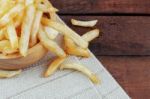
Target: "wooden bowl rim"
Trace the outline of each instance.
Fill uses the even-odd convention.
[[[18,53],[16,53],[12,55],[9,55],[6,56],[2,54],[0,54],[0,60],[5,60],[16,59],[24,57],[22,56]],[[40,46],[38,45],[44,46],[40,43],[37,43],[37,44],[28,50],[28,54],[30,54],[31,53],[33,49],[36,49],[34,48]],[[13,55],[17,55],[15,57]],[[46,50],[46,49],[45,48],[45,50]],[[28,55],[27,54],[27,56],[28,56]]]

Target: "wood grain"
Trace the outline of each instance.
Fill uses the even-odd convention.
[[[103,13],[135,13],[150,14],[150,8],[149,10],[150,4],[150,0],[50,0],[54,5],[55,6],[59,9],[60,9],[60,13],[63,14],[80,14],[95,13],[93,14],[98,13],[96,14]]]
[[[137,57],[123,56],[125,57],[121,56],[117,57],[113,56],[98,56],[99,59],[108,70],[121,85],[129,95],[132,99],[149,99],[150,95],[149,92],[150,94],[150,65],[150,56]]]
[[[69,26],[75,30],[80,34],[82,34],[86,32],[87,31],[92,30],[89,28],[84,28],[73,26],[70,23],[70,19],[73,18],[83,20],[99,19],[99,22],[95,28],[97,28],[101,29],[102,35],[102,36],[93,41],[90,45],[90,49],[96,54],[94,55],[150,55],[150,34],[149,30],[150,24],[150,17],[138,16],[134,17],[136,16],[62,16],[62,17]]]

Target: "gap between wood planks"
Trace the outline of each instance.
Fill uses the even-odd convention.
[[[149,17],[150,15],[150,14],[138,13],[85,13],[87,14],[83,13],[57,13],[61,16],[145,16]]]

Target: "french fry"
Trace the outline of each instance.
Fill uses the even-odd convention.
[[[0,29],[0,40],[3,40],[5,38],[5,34],[6,28],[2,29]]]
[[[82,36],[80,36],[74,31],[65,25],[62,24],[48,19],[46,18],[42,18],[42,21],[41,21],[43,25],[46,25],[51,27],[55,29],[59,32],[68,37],[72,39],[76,44],[82,48],[87,48],[88,46],[88,42],[87,42],[80,37]]]
[[[25,4],[25,0],[16,0],[18,4],[19,3]]]
[[[17,49],[13,49],[11,46],[10,42],[7,40],[3,40],[1,41],[0,42],[0,52],[6,55],[7,54],[12,54],[18,52],[18,50]]]
[[[82,37],[85,41],[90,42],[91,41],[97,37],[98,37],[100,33],[99,29],[95,29],[93,30],[92,30],[84,34]]]
[[[49,0],[43,0],[43,1],[46,6],[50,8],[49,12],[50,11],[51,12],[58,12],[59,10],[54,7],[53,6]]]
[[[60,66],[65,60],[67,58],[63,57],[65,58],[57,58],[53,61],[52,62],[48,67],[48,68],[44,74],[44,77],[47,77],[52,75]]]
[[[20,42],[19,46],[20,48],[19,49],[22,56],[26,56],[28,51],[29,42],[31,31],[32,26],[35,14],[35,6],[32,4],[28,6],[26,10],[26,14],[24,15],[26,15],[23,21],[21,32]]]
[[[17,14],[18,14],[24,9],[24,5],[22,4],[19,4],[15,5],[12,9],[7,12],[9,13],[7,13],[2,17],[0,19],[0,27],[2,27],[9,23],[13,18],[17,16]]]
[[[65,52],[66,50],[67,54],[79,56],[84,57],[90,57],[90,53],[89,53],[88,49],[83,49],[75,45],[73,41],[65,36],[64,39],[65,47],[64,45],[65,49]],[[83,35],[82,37],[85,41],[89,42],[99,36],[99,29],[95,29],[93,30],[88,32]]]
[[[91,81],[95,84],[99,84],[100,82],[100,81],[97,76],[93,73],[86,67],[80,64],[75,63],[72,63],[68,64],[61,64],[60,69],[60,70],[67,69],[71,69],[76,70],[82,73],[88,77],[89,77]]]
[[[56,21],[57,21],[57,17],[56,12],[60,11],[54,7],[53,6],[49,0],[43,0],[44,4],[49,8],[49,12],[48,10],[51,20]]]
[[[12,71],[0,70],[0,71],[0,78],[10,78],[18,75],[23,71],[21,70]]]
[[[18,51],[18,49],[16,49],[12,48],[10,42],[7,40],[2,40],[4,41],[0,41],[0,49],[1,53],[5,55],[17,53]]]
[[[6,13],[13,7],[15,6],[15,1],[11,0],[1,0],[0,3],[0,18]]]
[[[64,37],[64,47],[66,48],[64,48],[67,54],[72,55],[80,56],[81,57],[90,57],[90,53],[89,53],[88,49],[84,49],[79,47],[75,45],[73,41],[67,37]]]
[[[4,39],[9,40],[9,37],[6,29],[4,36]]]
[[[31,32],[30,45],[30,47],[34,46],[37,42],[37,36],[39,29],[41,20],[43,13],[42,11],[38,10],[37,10],[35,14],[35,16],[32,27]]]
[[[85,27],[92,27],[96,25],[98,21],[99,20],[86,21],[82,21],[74,19],[71,19],[71,22],[73,25]]]
[[[48,12],[49,12],[49,8],[45,5],[40,3],[37,4],[37,9],[45,13]]]
[[[13,54],[18,52],[18,50],[17,49],[13,49],[10,47],[5,47],[2,52],[4,55]]]
[[[52,28],[47,26],[46,27],[45,25],[44,30],[46,33],[49,39],[53,40],[58,36],[59,32]]]
[[[37,6],[39,6],[37,5],[43,2],[43,0],[42,0],[36,0],[34,1]]]
[[[13,49],[17,49],[19,44],[18,41],[17,33],[16,32],[15,27],[13,23],[13,21],[11,21],[7,26],[7,30],[9,41],[10,39],[11,46]]]
[[[3,48],[10,47],[10,42],[7,40],[4,40],[0,41],[0,52],[1,52],[5,49]]]
[[[25,5],[28,6],[35,3],[33,2],[36,0],[25,0]]]
[[[51,12],[49,13],[53,12],[57,12],[58,10],[54,8],[49,7],[44,4],[40,4],[42,3],[38,4],[37,8],[39,9],[37,10],[40,10],[46,13],[48,13]]]
[[[60,57],[66,57],[66,55],[64,51],[62,51],[64,50],[60,48],[58,44],[53,41],[49,39],[48,38],[46,34],[43,30],[43,28],[40,28],[38,35],[39,38],[44,47],[48,49],[49,51],[53,52]]]
[[[55,12],[51,12],[50,15],[51,20],[58,22],[57,21],[57,16]]]
[[[14,19],[14,23],[15,27],[18,27],[22,24],[24,16],[24,11],[21,12],[21,13],[17,15]]]

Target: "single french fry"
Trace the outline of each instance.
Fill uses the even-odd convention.
[[[43,0],[36,0],[34,1],[36,5],[37,5],[43,2]]]
[[[37,42],[37,36],[39,29],[41,20],[43,13],[42,11],[38,10],[37,10],[35,14],[35,16],[32,27],[31,32],[30,45],[30,47],[34,46]]]
[[[25,0],[16,0],[18,4],[19,3],[25,4]]]
[[[5,34],[6,28],[2,29],[0,29],[0,40],[3,40],[5,38]]]
[[[11,0],[1,0],[0,3],[0,18],[6,13],[13,7],[15,6],[15,1]]]
[[[85,27],[92,27],[96,25],[98,21],[99,20],[86,21],[82,21],[74,19],[71,19],[71,22],[73,25]]]
[[[54,7],[53,6],[49,0],[43,0],[44,4],[48,7],[50,8],[50,12],[58,12],[59,10]]]
[[[49,13],[53,12],[57,12],[58,10],[54,8],[49,7],[44,4],[39,3],[37,6],[38,10],[40,10],[46,13],[48,13],[51,12]]]
[[[99,29],[96,29],[92,30],[88,32],[83,35],[82,34],[82,38],[86,41],[89,42],[93,40],[98,37],[100,33]]]
[[[41,11],[47,13],[45,12],[49,12],[49,8],[45,5],[40,3],[37,4],[37,9]]]
[[[12,54],[18,52],[18,50],[11,47],[11,45],[9,41],[7,40],[4,40],[0,41],[0,52],[6,55],[8,54]]]
[[[0,78],[10,78],[18,75],[21,74],[22,70],[11,71],[1,70],[0,71]]]
[[[10,47],[5,47],[2,53],[5,55],[17,53],[19,51],[17,49],[13,49]]]
[[[97,76],[86,67],[80,64],[75,63],[71,63],[69,64],[61,64],[60,68],[61,70],[66,69],[71,69],[76,70],[82,73],[88,77],[89,77],[91,81],[95,84],[99,84],[100,82],[100,81]]]
[[[55,29],[64,35],[72,39],[76,44],[82,48],[88,48],[88,42],[82,39],[82,37],[80,36],[74,31],[65,25],[62,24],[48,19],[46,18],[42,18],[42,21],[41,21],[43,25],[46,25],[51,27]]]
[[[4,36],[4,39],[9,40],[9,37],[6,29]]]
[[[65,60],[67,58],[64,57],[62,58],[57,58],[53,61],[52,62],[48,67],[48,68],[44,74],[44,78],[45,77],[51,76],[55,71],[56,73],[56,71]]]
[[[25,5],[28,6],[35,3],[33,2],[36,0],[25,0]]]
[[[11,46],[9,41],[7,40],[4,40],[0,41],[0,52],[1,52],[5,49],[3,48],[10,47]]]
[[[7,30],[9,41],[10,39],[11,46],[13,49],[17,49],[19,45],[19,43],[17,35],[14,24],[13,25],[13,21],[11,21],[7,26]]]
[[[24,18],[21,31],[20,43],[19,46],[20,48],[19,49],[22,56],[26,56],[28,51],[29,43],[29,42],[31,31],[32,26],[35,14],[35,6],[32,4],[27,7],[25,15],[26,15]]]
[[[17,16],[17,14],[18,14],[24,9],[24,5],[22,4],[19,4],[15,5],[12,9],[7,12],[9,13],[7,13],[2,17],[0,19],[0,27],[2,27],[9,23],[13,18]]]
[[[47,26],[44,26],[44,30],[46,33],[49,39],[53,40],[58,36],[59,32],[52,28]]]
[[[54,7],[53,6],[49,0],[43,0],[44,4],[49,8],[49,12],[48,10],[51,20],[56,21],[57,21],[57,17],[56,12],[60,11]]]
[[[40,28],[38,35],[39,38],[44,47],[48,49],[49,51],[53,52],[60,57],[66,57],[66,53],[64,52],[62,48],[60,48],[58,44],[53,41],[49,39],[48,38],[46,34],[43,29],[44,28]]]
[[[89,51],[81,48],[73,48],[75,49],[71,48],[73,49],[66,49],[66,53],[70,55],[73,55],[81,57],[86,57],[86,58],[90,57],[90,53],[88,52]]]
[[[55,12],[50,12],[50,16],[51,20],[56,21],[57,21],[57,16]]]
[[[89,53],[88,49],[84,49],[77,46],[75,44],[72,40],[67,37],[64,37],[64,45],[66,53],[70,55],[74,55],[82,57],[90,57],[90,53]]]
[[[16,28],[20,26],[22,23],[24,18],[25,12],[23,11],[21,12],[19,12],[21,13],[17,15],[14,19],[14,24]]]

